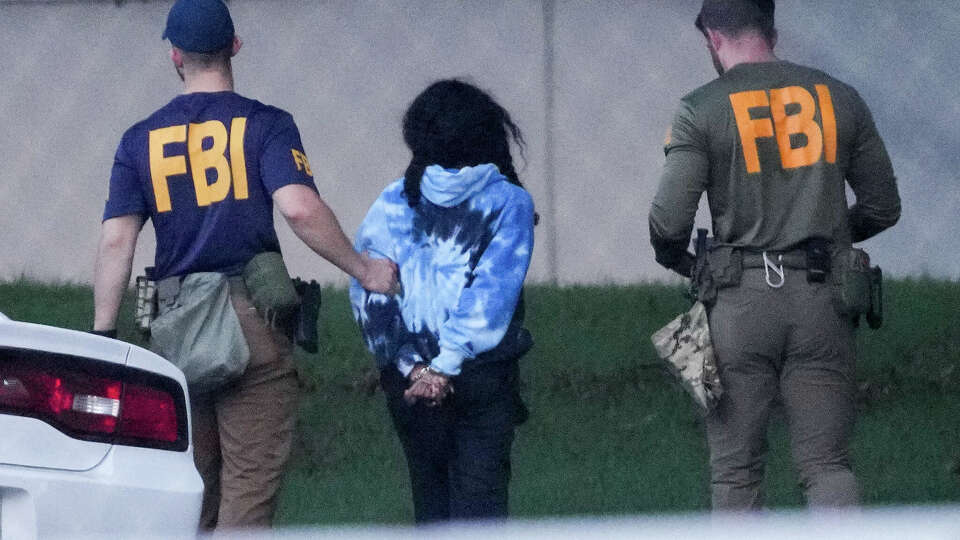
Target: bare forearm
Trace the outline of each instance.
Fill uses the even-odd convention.
[[[131,271],[132,258],[126,261],[118,259],[99,260],[97,266],[97,273],[94,286],[94,297],[95,307],[94,330],[108,330],[116,328],[116,322],[124,290],[129,282]]]
[[[314,205],[314,211],[302,214],[287,216],[287,221],[296,235],[315,252],[351,276],[360,279],[364,269],[361,259],[344,233],[336,217],[331,210],[318,196]]]
[[[129,282],[137,236],[140,224],[139,218],[124,216],[104,223],[99,242],[94,282],[94,330],[110,330],[116,328],[116,322],[123,294]]]
[[[374,260],[365,255],[358,254],[344,233],[335,215],[314,190],[303,185],[291,184],[277,189],[273,194],[274,201],[296,235],[315,252],[360,282],[362,287],[373,292],[393,294],[397,290],[396,267],[391,261],[380,259]]]

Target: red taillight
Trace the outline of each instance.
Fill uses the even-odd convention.
[[[172,442],[176,441],[178,437],[178,425],[176,405],[172,397],[169,393],[153,388],[137,384],[127,384],[126,386],[121,408],[120,427],[117,434],[125,437]]]
[[[10,411],[38,417],[77,431],[110,434],[115,431],[120,405],[122,382],[78,373],[53,374],[28,365],[0,366],[0,406]]]
[[[25,356],[37,356],[36,361],[21,357],[10,361],[0,350],[0,412],[39,418],[75,438],[129,445],[183,450],[187,448],[185,403],[178,383],[156,375],[82,359],[67,361],[49,355],[41,356],[33,350]],[[77,366],[81,364],[92,369],[80,371]],[[178,392],[178,400],[172,392]]]

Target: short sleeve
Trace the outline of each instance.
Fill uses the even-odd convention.
[[[110,178],[108,198],[106,202],[103,220],[121,216],[134,214],[146,216],[150,212],[144,193],[135,161],[125,148],[129,136],[125,135],[116,152]]]
[[[260,171],[262,180],[267,192],[271,194],[281,187],[291,184],[301,184],[316,189],[313,178],[313,173],[303,147],[298,129],[291,115],[282,111],[276,118],[267,133],[261,154],[260,165]]]

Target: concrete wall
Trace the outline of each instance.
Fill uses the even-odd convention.
[[[400,137],[400,120],[409,101],[433,79],[464,76],[493,93],[523,129],[528,145],[518,168],[542,215],[530,279],[541,282],[556,273],[561,283],[608,282],[666,279],[669,274],[654,264],[645,220],[663,162],[661,143],[679,97],[715,76],[701,38],[692,25],[699,0],[554,2],[554,122],[547,126],[543,5],[534,0],[337,0],[231,0],[230,5],[244,48],[234,62],[238,92],[289,110],[297,119],[320,191],[351,235],[383,185],[403,173],[409,157]],[[181,91],[160,37],[170,2],[25,1],[0,1],[0,118],[6,129],[0,131],[0,280],[23,275],[48,280],[90,282],[100,218],[113,154],[124,130]],[[905,211],[901,225],[866,244],[883,267],[896,274],[921,273],[960,278],[960,235],[954,234],[960,192],[957,188],[959,100],[953,95],[960,82],[949,47],[960,19],[954,3],[929,0],[907,4],[858,0],[812,0],[778,5],[781,57],[826,69],[859,88],[872,108],[900,176]],[[281,222],[281,241],[294,274],[345,284],[342,274],[301,245]],[[135,269],[151,264],[154,243],[148,224],[138,247]],[[553,177],[546,178],[546,130],[554,130]],[[556,269],[550,268],[550,235],[556,238]],[[555,212],[549,211],[548,181],[554,190]]]

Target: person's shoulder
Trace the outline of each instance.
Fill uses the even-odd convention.
[[[820,80],[842,87],[853,90],[852,86],[829,73],[816,67],[786,61],[779,62],[784,66],[784,69],[791,70],[800,74],[811,80]]]
[[[531,213],[534,208],[534,204],[531,194],[524,188],[512,183],[504,177],[502,181],[496,182],[488,186],[487,190],[488,199],[493,201],[493,206],[498,206],[504,208],[514,208],[523,211],[529,210]]]
[[[674,111],[673,123],[671,131],[675,131],[678,125],[686,126],[689,130],[693,126],[701,126],[708,123],[708,119],[714,116],[715,104],[721,102],[721,98],[725,98],[727,90],[722,79],[717,78],[693,90],[682,96]]]
[[[727,83],[722,77],[713,79],[709,82],[698,87],[681,97],[681,106],[688,109],[695,110],[707,104],[715,101],[716,96],[721,95],[725,96],[728,91],[726,87]]]
[[[250,116],[256,118],[266,124],[270,124],[278,122],[284,122],[295,123],[293,115],[286,110],[280,107],[271,104],[267,104],[255,99],[240,97],[245,100],[250,112]]]
[[[692,90],[681,97],[681,102],[692,104],[702,102],[705,96],[710,96],[718,92],[721,92],[721,79],[717,78]]]
[[[247,100],[253,110],[259,114],[271,116],[284,117],[292,118],[292,114],[280,107],[270,104],[266,104],[258,100],[247,98],[242,98]]]
[[[145,134],[151,130],[169,123],[168,122],[176,107],[178,96],[154,111],[146,117],[139,120],[134,123],[124,131],[121,141],[127,142]]]
[[[391,199],[403,196],[403,176],[392,181],[384,187],[380,194],[381,197],[391,198]]]
[[[121,140],[121,145],[131,142],[140,136],[149,131],[149,119],[142,119],[129,127],[124,131]]]
[[[375,219],[387,219],[393,221],[399,219],[405,219],[410,213],[410,209],[403,191],[404,178],[400,178],[391,182],[384,188],[371,205],[369,210],[368,219],[372,216],[380,216]]]
[[[404,178],[401,177],[392,181],[383,189],[378,198],[379,202],[390,204],[394,204],[405,203],[404,186]]]
[[[505,189],[509,197],[510,203],[526,206],[530,206],[532,209],[533,203],[533,199],[529,192],[524,188],[509,182],[504,182],[503,190]]]
[[[824,84],[829,88],[832,100],[839,104],[852,104],[859,107],[866,106],[858,91],[850,84],[829,73],[817,68],[789,62],[782,62],[787,68],[792,70],[798,74],[800,79],[812,82],[809,84]]]

